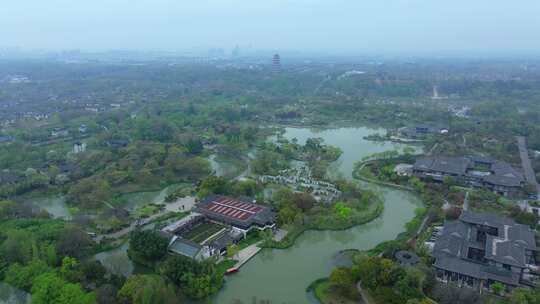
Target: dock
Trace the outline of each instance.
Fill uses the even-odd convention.
[[[258,247],[258,243],[249,246],[241,250],[237,255],[238,258],[238,262],[231,268],[233,269],[238,269],[244,265],[246,263],[259,252],[263,248]]]

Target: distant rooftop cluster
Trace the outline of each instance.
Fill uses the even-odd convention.
[[[449,128],[446,126],[424,125],[414,125],[416,126],[403,127],[398,130],[399,133],[405,137],[415,139],[420,139],[425,137],[429,135],[446,134],[449,132]]]

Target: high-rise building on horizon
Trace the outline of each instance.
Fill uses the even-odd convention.
[[[280,55],[276,53],[277,54],[274,54],[272,61],[272,66],[274,73],[279,73],[281,70],[281,64]]]

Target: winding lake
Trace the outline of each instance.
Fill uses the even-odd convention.
[[[326,129],[292,128],[286,128],[283,137],[289,140],[296,138],[299,144],[303,145],[308,138],[313,138],[318,137],[323,138],[325,143],[334,146],[339,147],[343,152],[340,158],[333,164],[334,170],[329,173],[339,174],[348,179],[352,178],[352,171],[354,164],[366,156],[376,153],[392,150],[402,151],[406,147],[414,147],[418,152],[421,148],[405,144],[386,141],[371,141],[363,139],[366,136],[376,134],[385,135],[386,129],[374,129],[363,127],[348,127],[350,128]]]
[[[336,254],[343,249],[369,249],[381,242],[393,239],[404,230],[404,225],[413,218],[415,208],[421,206],[419,199],[410,193],[398,190],[376,187],[376,190],[381,191],[385,200],[385,209],[381,217],[367,224],[341,231],[309,231],[300,236],[291,248],[283,250],[263,250],[249,262],[237,273],[228,277],[224,288],[216,295],[203,303],[221,303],[225,304],[252,303],[254,299],[261,300],[270,300],[273,304],[290,303],[312,303],[316,301],[304,291],[312,281],[327,276],[333,267]],[[284,137],[288,139],[296,138],[301,145],[309,137],[322,137],[326,143],[341,148],[343,153],[335,165],[336,172],[350,179],[354,163],[363,157],[373,153],[396,149],[400,150],[407,145],[385,142],[374,142],[363,139],[364,136],[385,131],[366,128],[343,128],[317,131],[305,128],[287,128]]]

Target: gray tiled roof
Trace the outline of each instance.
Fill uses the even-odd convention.
[[[469,159],[462,157],[426,157],[418,159],[414,165],[414,170],[425,170],[441,172],[447,173],[449,174],[464,175],[470,163]]]
[[[183,255],[191,258],[195,258],[196,256],[202,248],[202,246],[200,245],[185,239],[178,237],[169,245],[169,250],[175,253]]]
[[[477,156],[455,157],[436,156],[438,157],[425,157],[417,159],[412,170],[424,172],[438,172],[445,174],[460,176],[480,180],[486,183],[498,186],[515,187],[521,186],[524,181],[524,177],[522,173],[511,166],[510,164],[485,157]],[[484,176],[480,176],[470,172],[475,168],[475,163],[480,163],[489,165],[489,172]]]
[[[465,275],[479,279],[487,280],[488,279],[494,280],[508,284],[518,286],[520,279],[519,274],[508,270],[469,261],[453,257],[441,257],[436,260],[433,267]]]
[[[486,244],[485,253],[487,259],[493,260],[501,263],[518,267],[523,268],[525,267],[525,248],[516,244],[514,241],[509,240],[505,240],[489,235],[488,235],[486,240]]]
[[[526,250],[536,250],[534,232],[527,226],[515,223],[512,219],[486,213],[476,213],[464,211],[458,221],[447,222],[434,246],[433,255],[436,259],[434,267],[482,279],[490,279],[518,286],[519,280],[519,275],[509,270],[489,265],[488,260],[520,268],[525,268],[527,263],[526,258]],[[497,235],[487,234],[485,244],[476,240],[477,230],[475,225],[497,228]],[[470,248],[480,249],[484,251],[483,261],[470,260],[468,254]]]
[[[510,218],[502,217],[492,213],[483,213],[475,212],[463,211],[459,219],[463,222],[473,224],[486,225],[497,228],[503,225],[512,225],[516,223]]]

